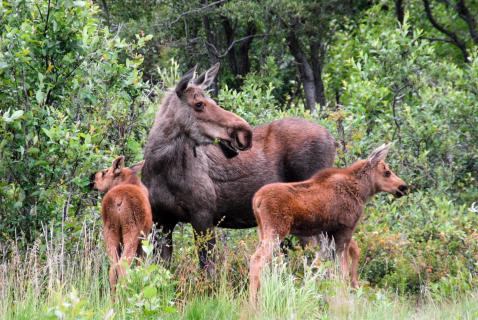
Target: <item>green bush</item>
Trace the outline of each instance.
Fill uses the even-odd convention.
[[[168,315],[176,313],[175,302],[175,282],[170,272],[162,266],[154,263],[152,258],[153,247],[149,240],[143,240],[142,244],[145,254],[145,260],[140,261],[139,265],[133,268],[127,268],[126,276],[119,281],[117,291],[118,298],[121,308],[129,318],[135,319],[139,318],[144,319],[156,319],[164,314]]]
[[[393,15],[384,15],[379,5],[369,10],[356,30],[346,30],[338,35],[330,54],[331,58],[326,71],[327,86],[331,94],[337,94],[340,102],[338,110],[328,115],[330,120],[342,119],[345,130],[345,138],[350,152],[347,158],[349,162],[385,141],[394,141],[394,153],[389,159],[395,170],[416,188],[445,191],[463,201],[476,201],[478,194],[477,166],[478,146],[475,142],[478,138],[478,93],[475,89],[478,85],[478,59],[476,54],[472,56],[469,65],[459,65],[448,60],[438,59],[434,45],[423,37],[423,31],[411,28],[406,20],[401,28],[390,26],[396,23]]]
[[[5,1],[0,7],[0,101],[0,176],[0,240],[11,238],[16,234],[25,234],[28,239],[34,239],[42,223],[52,221],[57,224],[66,219],[73,219],[82,214],[88,204],[86,188],[90,171],[106,166],[104,160],[119,154],[124,154],[130,158],[140,158],[142,142],[152,119],[144,115],[149,105],[149,100],[144,93],[147,87],[142,81],[140,68],[143,58],[137,52],[150,37],[138,37],[135,43],[129,43],[117,37],[101,26],[96,16],[99,9],[88,1]]]
[[[478,255],[478,215],[468,210],[466,206],[456,204],[442,196],[438,195],[434,197],[423,193],[414,193],[406,198],[391,202],[382,199],[366,210],[365,217],[356,236],[362,251],[361,275],[363,280],[367,280],[371,285],[394,289],[401,293],[411,293],[418,294],[425,290],[430,289],[435,296],[446,297],[452,282],[455,293],[464,292],[477,285],[478,265],[477,261]]]

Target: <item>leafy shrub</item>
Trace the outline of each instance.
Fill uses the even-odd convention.
[[[392,14],[384,16],[379,5],[369,10],[355,31],[347,30],[339,34],[330,54],[332,58],[326,70],[327,87],[330,95],[337,94],[340,103],[338,111],[328,115],[330,120],[341,118],[345,128],[344,139],[350,152],[348,163],[384,141],[394,141],[396,151],[389,160],[406,180],[417,188],[426,188],[444,190],[463,201],[475,201],[478,196],[477,159],[478,120],[477,86],[478,58],[474,55],[468,65],[462,66],[447,60],[437,59],[434,45],[424,38],[421,30],[412,30],[407,21],[399,28],[390,26],[396,23]]]
[[[424,293],[421,291],[430,289],[435,297],[446,297],[452,286],[455,294],[468,291],[477,284],[478,266],[477,262],[478,254],[477,234],[478,224],[478,215],[468,210],[466,206],[456,204],[441,196],[432,197],[422,193],[415,193],[403,199],[389,203],[383,199],[375,205],[368,208],[357,235],[358,241],[362,249],[362,265],[361,276],[371,284],[394,289],[401,293]]]
[[[58,301],[56,305],[49,310],[48,313],[41,319],[81,319],[85,320],[90,319],[95,319],[95,315],[94,311],[87,308],[87,301],[79,297],[76,289],[72,289],[65,297],[59,296],[57,298]],[[106,319],[109,317],[105,317]]]
[[[176,308],[174,307],[175,293],[175,283],[170,272],[162,266],[152,262],[153,245],[147,240],[142,240],[143,249],[146,254],[145,260],[137,266],[133,268],[127,268],[126,276],[120,279],[117,291],[119,302],[128,317],[146,319],[156,319],[165,314],[176,313]]]
[[[149,99],[142,94],[146,87],[141,78],[142,73],[139,68],[143,58],[137,52],[150,37],[137,37],[136,43],[128,43],[101,27],[96,17],[98,8],[89,1],[14,1],[4,2],[0,7],[0,122],[0,177],[0,239],[7,239],[24,232],[28,239],[33,239],[42,222],[53,221],[57,223],[80,214],[87,203],[85,189],[90,171],[98,166],[104,166],[104,159],[120,153],[132,158],[139,157],[142,143],[150,122],[144,114],[148,107]]]

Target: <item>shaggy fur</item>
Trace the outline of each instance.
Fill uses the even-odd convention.
[[[107,252],[111,262],[109,276],[112,293],[114,294],[116,284],[118,277],[124,275],[124,269],[121,262],[125,259],[129,265],[134,257],[141,254],[141,245],[140,238],[145,236],[151,231],[152,225],[152,215],[146,187],[142,184],[139,178],[136,174],[142,169],[144,162],[137,164],[130,168],[124,168],[124,157],[120,156],[113,162],[112,167],[96,173],[92,178],[92,187],[107,194],[103,197],[102,204],[102,217],[104,225],[104,237],[106,244]]]
[[[264,186],[255,195],[253,199],[253,209],[259,228],[260,245],[251,258],[250,265],[250,300],[255,303],[259,285],[260,273],[264,264],[270,261],[275,243],[283,240],[285,236],[291,234],[304,237],[314,236],[320,233],[326,233],[329,238],[334,239],[344,276],[349,273],[349,254],[352,259],[351,277],[353,287],[358,287],[358,279],[357,270],[359,254],[358,246],[352,239],[353,232],[363,212],[365,204],[370,197],[379,192],[388,192],[400,196],[404,195],[407,189],[406,184],[389,169],[388,165],[384,162],[389,146],[385,145],[374,151],[367,160],[359,160],[346,169],[331,168],[322,170],[306,181],[294,183],[275,183]]]
[[[149,135],[145,151],[145,164],[142,174],[143,182],[149,189],[154,222],[158,224],[166,235],[166,240],[161,249],[162,258],[170,260],[172,249],[172,231],[178,222],[191,223],[197,234],[205,234],[217,225],[228,228],[247,228],[257,225],[252,210],[252,197],[258,189],[268,183],[283,181],[297,181],[306,179],[319,169],[329,167],[333,164],[336,152],[335,140],[325,128],[301,119],[285,119],[252,129],[243,119],[219,107],[214,101],[205,95],[203,81],[208,82],[216,73],[208,71],[208,76],[202,76],[195,80],[191,74],[185,76],[173,91],[166,94]],[[204,249],[199,251],[200,263],[204,266],[207,262],[206,252],[214,247],[213,237]],[[219,145],[212,143],[215,139],[226,142]]]

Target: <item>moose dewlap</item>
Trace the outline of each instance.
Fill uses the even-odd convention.
[[[323,233],[334,240],[343,275],[349,275],[349,254],[352,259],[351,279],[353,287],[358,287],[358,280],[357,271],[359,252],[358,246],[352,239],[353,232],[362,214],[366,201],[375,194],[381,192],[389,192],[399,197],[404,196],[408,188],[404,181],[394,174],[384,161],[387,155],[390,144],[379,146],[367,159],[357,161],[347,168],[330,168],[321,170],[308,180],[294,183],[275,183],[264,186],[253,197],[253,210],[258,223],[260,244],[250,261],[250,300],[255,304],[260,283],[260,273],[265,263],[270,261],[275,244],[283,240],[286,235],[291,234],[304,237],[312,236]]]

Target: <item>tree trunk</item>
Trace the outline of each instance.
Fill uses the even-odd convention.
[[[217,45],[213,30],[208,15],[204,15],[203,18],[203,23],[206,35],[206,48],[208,53],[210,64],[211,66],[215,64],[219,61],[217,56],[217,52],[215,52],[217,49]],[[212,85],[212,91],[214,96],[218,96],[218,93],[217,76]]]
[[[226,48],[228,48],[233,43],[234,39],[234,29],[230,21],[227,17],[223,16],[222,19],[222,24],[224,29],[226,40]],[[227,54],[228,62],[229,60],[230,67],[234,75],[238,75],[238,67],[236,57],[236,51],[234,47],[232,47]]]
[[[249,53],[253,38],[252,36],[258,31],[254,22],[249,22],[246,29],[246,36],[250,38],[241,42],[239,46],[239,52],[237,70],[239,75],[244,76],[250,71],[250,64]]]
[[[404,19],[404,13],[403,0],[395,0],[395,9],[397,20],[399,21],[400,25],[403,25]]]
[[[326,50],[325,45],[319,41],[315,40],[311,40],[311,60],[312,68],[314,76],[315,92],[316,98],[315,96],[315,101],[320,104],[320,110],[321,112],[327,103],[325,94],[325,90],[322,78],[322,74],[323,66]]]
[[[315,87],[314,74],[313,70],[300,46],[299,42],[296,35],[293,30],[289,30],[287,37],[288,45],[292,55],[293,55],[298,66],[301,81],[304,89],[304,93],[306,105],[306,108],[312,113],[316,113],[316,91]]]
[[[111,29],[110,16],[108,5],[106,0],[102,0],[100,1],[104,12],[106,21],[106,25],[107,25],[109,29]]]

